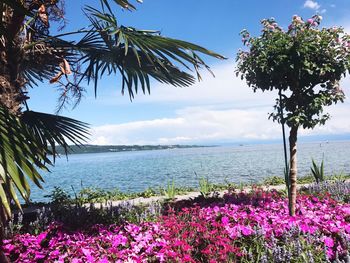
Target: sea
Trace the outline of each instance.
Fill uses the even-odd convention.
[[[50,201],[48,196],[55,187],[59,187],[71,194],[77,192],[86,187],[92,187],[109,190],[116,189],[126,192],[140,192],[150,188],[166,187],[166,185],[174,180],[176,186],[198,187],[200,178],[207,178],[212,183],[250,183],[259,182],[270,176],[283,176],[285,162],[284,162],[283,144],[249,144],[245,145],[223,146],[141,151],[118,152],[79,154],[74,154],[56,159],[55,167],[51,167],[50,172],[41,173],[45,181],[43,190],[32,185],[31,201]],[[350,174],[350,141],[324,141],[318,142],[298,143],[298,170],[299,176],[309,175],[313,158],[319,164],[324,160],[325,175],[344,173]]]

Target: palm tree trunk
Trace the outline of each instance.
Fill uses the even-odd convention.
[[[289,212],[291,216],[295,215],[296,206],[297,186],[297,136],[298,126],[292,126],[290,132],[289,140],[290,154],[290,190],[289,207],[290,211]]]
[[[0,103],[6,107],[11,113],[18,115],[21,113],[21,108],[23,104],[27,99],[25,87],[25,78],[20,74],[21,70],[20,68],[22,64],[24,53],[22,48],[23,40],[20,36],[20,31],[24,21],[24,15],[18,13],[10,8],[5,8],[1,22],[6,34],[3,34],[0,44]]]
[[[3,241],[5,237],[5,228],[7,220],[7,218],[4,210],[3,207],[0,207],[0,262],[3,263],[8,263],[9,261],[5,254],[4,255],[3,249],[1,249],[3,245]]]
[[[24,78],[20,73],[20,68],[24,54],[21,47],[23,41],[20,37],[19,33],[25,18],[24,14],[20,14],[8,7],[3,8],[3,4],[1,4],[2,19],[0,21],[4,30],[5,34],[2,35],[2,41],[0,41],[0,104],[8,109],[12,113],[16,115],[20,115],[22,106],[27,98],[25,91],[25,82]],[[2,249],[3,243],[5,236],[5,228],[7,224],[7,217],[3,207],[0,203],[0,262],[5,263],[9,262]]]

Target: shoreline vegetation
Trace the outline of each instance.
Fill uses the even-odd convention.
[[[138,151],[157,150],[174,149],[195,148],[214,147],[217,145],[178,145],[180,144],[174,145],[93,145],[87,144],[85,145],[70,145],[68,149],[68,154],[79,154],[98,153],[119,152]],[[61,155],[65,155],[64,147],[60,146],[56,146],[55,149],[57,154]]]
[[[146,199],[156,197],[160,198],[163,200],[175,200],[175,197],[187,196],[192,197],[200,196],[207,197],[212,196],[219,192],[226,191],[252,189],[256,187],[268,189],[270,187],[283,191],[285,190],[284,178],[277,176],[270,176],[260,182],[248,183],[236,183],[228,182],[221,184],[217,184],[211,183],[209,179],[204,177],[201,177],[198,182],[198,187],[194,187],[178,186],[174,180],[168,182],[165,187],[151,188],[152,187],[140,192],[125,192],[121,191],[117,188],[109,189],[103,189],[96,187],[83,187],[77,191],[73,188],[73,195],[58,186],[50,194],[45,196],[52,200],[48,202],[33,202],[23,205],[25,208],[33,206],[35,207],[49,204],[62,197],[69,203],[74,204],[106,203],[116,201],[132,201],[136,199],[142,198]],[[350,180],[350,174],[341,173],[325,176],[323,180],[327,182],[346,181]],[[315,176],[310,174],[299,178],[299,188],[313,183],[317,183]]]

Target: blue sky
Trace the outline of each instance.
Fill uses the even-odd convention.
[[[180,144],[261,141],[280,139],[280,127],[266,118],[271,111],[276,93],[255,93],[234,75],[235,55],[242,46],[239,33],[243,28],[247,28],[253,35],[258,35],[260,31],[259,21],[264,18],[275,17],[279,24],[286,28],[294,14],[307,18],[319,12],[324,17],[323,26],[343,26],[350,33],[350,6],[347,0],[327,0],[313,1],[309,0],[257,1],[248,0],[244,1],[226,0],[219,1],[171,0],[144,0],[142,4],[136,4],[139,10],[130,12],[115,8],[120,24],[138,28],[160,30],[162,35],[193,42],[226,56],[229,60],[221,61],[206,57],[206,62],[210,65],[216,76],[215,78],[203,70],[203,81],[187,88],[177,88],[153,82],[150,96],[139,94],[132,103],[127,96],[122,96],[120,92],[121,83],[119,76],[112,76],[100,81],[97,100],[94,98],[93,87],[86,86],[87,90],[84,100],[73,110],[64,110],[60,114],[90,123],[92,127],[92,135],[90,143],[99,144]],[[325,126],[309,131],[301,131],[301,136],[315,135],[325,139],[337,136],[350,137],[350,122],[348,116],[350,104],[346,103],[328,108],[333,117]],[[29,107],[34,110],[49,112],[54,112],[58,95],[54,86],[46,83],[30,91]],[[66,1],[66,17],[69,22],[65,30],[76,30],[88,24],[81,9],[85,3],[96,7],[99,1],[81,0],[79,1]],[[344,93],[349,94],[350,78],[343,81]]]

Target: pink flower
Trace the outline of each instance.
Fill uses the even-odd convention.
[[[6,253],[11,253],[16,247],[16,246],[12,244],[8,244],[2,247],[8,252]]]
[[[68,262],[78,263],[87,262],[107,263],[109,259],[118,262],[146,262],[152,260],[163,262],[179,261],[184,262],[194,262],[191,256],[194,251],[198,251],[206,262],[226,262],[228,257],[233,254],[237,257],[238,261],[242,255],[239,246],[241,239],[254,239],[256,234],[268,240],[273,236],[278,239],[291,229],[296,228],[300,231],[314,234],[316,245],[321,240],[329,258],[333,260],[336,250],[340,256],[347,248],[342,247],[330,233],[342,234],[346,239],[350,237],[350,225],[349,221],[350,205],[339,203],[327,197],[321,199],[303,195],[299,196],[297,208],[300,213],[292,217],[288,215],[286,198],[282,197],[277,193],[256,190],[256,193],[236,195],[226,195],[224,203],[201,207],[185,207],[179,212],[173,211],[156,222],[104,226],[98,225],[83,231],[67,232],[61,227],[50,226],[47,231],[36,236],[28,234],[16,235],[10,240],[4,240],[3,249],[8,257],[16,258],[17,262],[29,262],[37,260],[45,260],[59,263]],[[49,233],[50,240],[45,247],[39,246]]]
[[[108,259],[106,258],[108,257],[103,257],[102,259],[97,262],[100,263],[109,263]]]
[[[344,214],[346,215],[350,215],[350,207],[344,207],[341,209]],[[347,42],[347,46],[349,47],[350,46],[350,42]]]
[[[323,239],[325,245],[329,248],[332,248],[334,245],[334,240],[332,238],[328,237],[324,237],[324,241]]]
[[[222,217],[221,221],[224,227],[225,226],[229,224],[229,218],[227,216],[223,216],[225,217]]]
[[[39,244],[40,245],[42,241],[46,238],[47,234],[46,232],[43,232],[37,236],[37,244]]]
[[[246,236],[251,235],[253,232],[253,230],[247,227],[243,227],[242,229],[241,227],[242,234]]]
[[[184,261],[182,262],[193,262],[193,261],[190,255],[189,254],[185,254],[187,255],[184,255],[183,259]]]
[[[329,259],[333,258],[334,254],[333,250],[331,249],[327,249],[327,253],[326,251],[327,255],[327,256]]]

